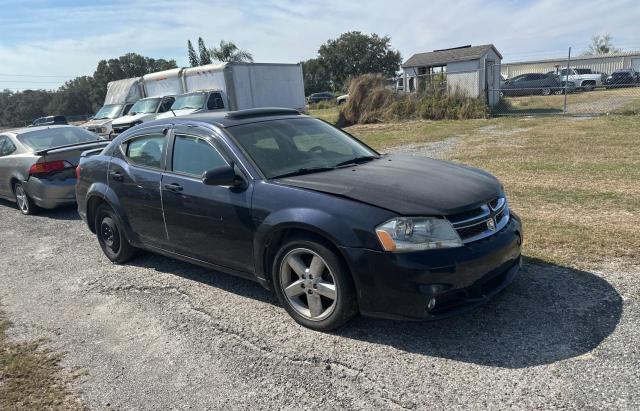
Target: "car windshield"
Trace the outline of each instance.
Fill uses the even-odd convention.
[[[276,178],[329,170],[338,167],[357,164],[373,160],[379,157],[377,153],[342,131],[319,120],[306,117],[266,121],[229,127],[228,131],[256,164],[267,178]]]
[[[171,107],[171,110],[190,109],[199,109],[203,107],[206,96],[206,94],[202,93],[195,93],[193,94],[188,94],[182,95],[177,97],[175,101]]]
[[[121,111],[123,106],[124,105],[117,104],[113,105],[105,105],[98,111],[94,117],[94,119],[113,119],[117,117]]]
[[[31,131],[18,135],[18,138],[21,142],[35,151],[49,149],[73,144],[97,141],[103,139],[96,134],[84,129],[77,127],[56,127],[42,130]]]
[[[133,105],[128,114],[131,115],[140,114],[155,113],[156,110],[161,100],[160,98],[153,98],[151,99],[146,99],[140,100]]]

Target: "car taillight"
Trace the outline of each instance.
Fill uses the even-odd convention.
[[[57,161],[36,163],[31,166],[29,170],[29,175],[47,174],[62,171],[69,168],[73,168],[73,165],[66,161],[62,160]]]

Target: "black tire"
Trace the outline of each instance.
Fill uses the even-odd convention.
[[[130,260],[136,255],[137,249],[130,244],[126,238],[118,219],[114,212],[108,205],[101,204],[96,211],[95,228],[98,241],[104,253],[110,261],[119,264],[123,264]]]
[[[309,236],[301,236],[287,240],[278,251],[274,259],[272,270],[272,280],[278,299],[291,317],[300,324],[311,329],[322,331],[327,331],[335,329],[343,325],[358,314],[357,300],[353,280],[348,269],[336,253],[329,248],[322,240]],[[327,269],[323,275],[330,275],[335,287],[335,299],[329,308],[333,307],[325,319],[313,319],[301,314],[295,306],[290,302],[290,298],[285,295],[283,278],[284,274],[283,264],[284,258],[299,250],[309,250],[314,254],[321,257]],[[306,299],[308,295],[303,291],[299,299]],[[320,294],[316,288],[316,295],[320,298]],[[311,286],[305,292],[312,292]]]
[[[13,190],[18,208],[23,215],[32,215],[38,213],[42,209],[37,206],[29,196],[26,191],[25,187],[20,183],[14,183]]]
[[[593,91],[595,87],[595,84],[591,83],[588,83],[583,86],[584,91],[587,92]]]
[[[551,94],[551,89],[547,87],[541,89],[541,95],[546,96],[552,95]]]

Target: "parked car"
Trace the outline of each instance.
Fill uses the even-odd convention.
[[[228,111],[228,107],[225,104],[221,91],[197,91],[176,96],[175,100],[171,106],[170,110],[157,116],[158,119],[165,119],[173,117],[205,112],[216,111]]]
[[[510,210],[501,183],[487,172],[443,161],[403,155],[381,155],[363,143],[331,125],[289,109],[254,109],[227,113],[211,113],[149,122],[120,134],[106,149],[83,157],[78,168],[77,200],[79,213],[95,234],[106,257],[116,263],[126,263],[140,248],[254,280],[275,292],[286,310],[298,323],[320,331],[340,327],[357,313],[384,318],[435,319],[449,316],[487,301],[511,282],[520,267],[522,234],[521,220]]]
[[[632,87],[637,86],[640,82],[640,74],[632,69],[625,69],[623,70],[617,70],[612,73],[605,81],[605,87],[608,89],[612,88],[627,87]]]
[[[317,93],[314,93],[309,96],[307,100],[309,104],[317,103],[321,101],[335,101],[336,97],[332,92],[321,92]]]
[[[68,125],[67,120],[65,116],[59,115],[51,116],[41,117],[34,120],[31,125],[33,127],[37,126],[58,125]]]
[[[575,87],[587,91],[592,91],[594,88],[603,86],[602,74],[598,73],[593,73],[589,68],[569,68],[568,70],[564,67],[559,73],[562,84],[566,82],[573,83]]]
[[[97,135],[78,127],[55,125],[44,127],[40,126],[0,132],[0,197],[16,202],[22,214],[33,214],[41,208],[50,209],[63,205],[75,203],[75,188],[76,178],[74,169],[78,163],[81,152],[93,148],[106,146],[107,142]]]
[[[175,100],[175,96],[166,96],[162,97],[156,97],[146,98],[139,100],[132,106],[127,115],[121,117],[113,120],[112,125],[113,133],[108,137],[114,138],[119,134],[134,126],[141,124],[146,121],[149,121],[155,119],[157,115],[169,111]]]
[[[340,105],[341,105],[347,102],[349,98],[349,95],[347,94],[339,96],[336,99],[337,104]]]
[[[108,139],[113,132],[112,125],[113,120],[127,114],[134,104],[135,103],[119,103],[117,104],[111,104],[105,105],[88,121],[80,125],[80,127],[97,134]]]
[[[540,94],[546,96],[556,93],[562,93],[564,88],[562,83],[557,75],[549,74],[531,73],[517,76],[511,79],[506,80],[501,86],[501,96],[516,96]],[[575,88],[575,84],[569,82],[567,86],[569,92]]]

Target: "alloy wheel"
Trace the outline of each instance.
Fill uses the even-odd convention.
[[[19,209],[26,215],[29,211],[29,201],[22,185],[17,185],[15,188],[15,192],[17,204]]]
[[[296,312],[305,318],[314,321],[320,321],[330,316],[335,309],[339,290],[333,274],[326,262],[320,255],[310,249],[302,248],[292,249],[283,259],[280,268],[280,278],[282,290],[287,301]]]

